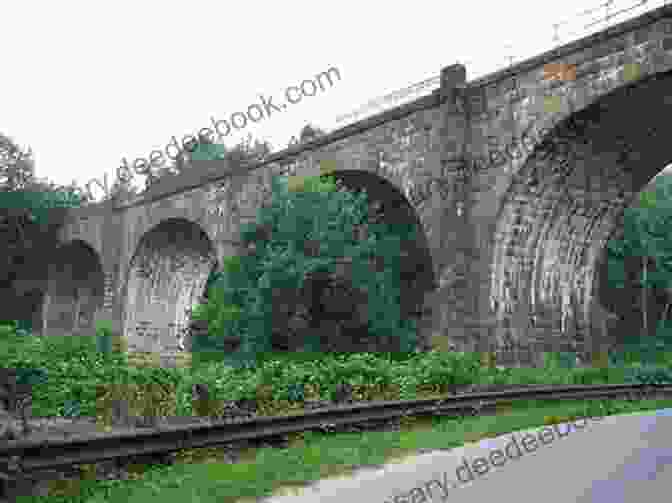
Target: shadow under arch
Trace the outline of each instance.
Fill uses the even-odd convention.
[[[618,320],[618,330],[614,342],[623,343],[628,335],[638,334],[647,335],[655,335],[658,324],[661,320],[672,321],[672,290],[658,283],[646,290],[642,288],[640,282],[645,266],[650,278],[659,275],[657,259],[651,256],[627,255],[621,264],[623,271],[611,271],[609,267],[607,245],[601,251],[597,261],[595,296],[600,305],[615,315]],[[620,214],[612,232],[609,236],[607,242],[617,242],[625,239],[624,214]],[[624,273],[625,287],[621,288],[613,286],[615,282],[612,276],[617,273]],[[652,180],[643,190],[655,190],[655,180]],[[661,176],[672,176],[671,171]],[[672,278],[660,278],[669,282]]]
[[[217,262],[214,246],[207,234],[200,225],[183,218],[172,218],[163,221],[148,230],[141,238],[130,262],[123,291],[123,328],[130,353],[138,351],[161,353],[187,350],[185,337],[190,319],[190,309],[202,299],[207,279]]]
[[[553,330],[583,341],[590,341],[597,335],[595,315],[607,308],[599,304],[598,291],[605,297],[604,276],[598,271],[604,246],[621,224],[623,212],[656,174],[672,161],[672,152],[668,147],[669,118],[672,108],[669,90],[672,85],[672,71],[646,78],[615,90],[559,123],[536,147],[516,174],[501,204],[492,246],[494,252],[491,282],[491,306],[504,330],[517,330],[520,335],[528,325],[525,316],[531,316],[534,326],[542,318],[552,324]],[[525,327],[515,320],[516,309],[527,311],[521,319]]]
[[[424,232],[419,218],[412,205],[396,186],[384,178],[371,172],[360,170],[343,170],[336,171],[331,174],[343,187],[350,191],[355,192],[366,190],[370,205],[380,205],[376,212],[382,223],[392,226],[396,224],[402,226],[411,225],[416,232],[415,241],[402,241],[402,253],[406,255],[402,273],[405,277],[407,294],[405,298],[406,305],[401,308],[405,314],[419,313],[426,293],[434,289],[435,279],[432,257],[427,238]]]
[[[58,246],[54,256],[50,261],[47,281],[42,296],[37,290],[32,290],[33,295],[41,301],[41,313],[34,313],[33,324],[37,324],[43,335],[94,335],[96,315],[102,307],[104,298],[104,275],[101,259],[96,251],[87,242],[80,240],[73,240]]]
[[[369,202],[370,214],[373,220],[390,226],[399,225],[400,233],[408,226],[415,231],[415,240],[405,239],[401,241],[402,267],[400,276],[401,284],[400,312],[402,319],[409,318],[420,319],[424,314],[423,310],[426,293],[434,289],[435,281],[433,264],[428,242],[416,212],[404,195],[392,183],[376,174],[361,170],[339,170],[329,173],[341,188],[353,192],[366,191]],[[323,280],[320,286],[313,285],[313,297],[318,296],[320,288],[324,288],[326,284]],[[421,346],[425,346],[425,342],[419,339]]]

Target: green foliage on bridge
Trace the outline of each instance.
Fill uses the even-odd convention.
[[[227,152],[225,145],[219,144],[202,142],[197,144],[194,151],[189,154],[191,160],[212,160],[225,159]]]
[[[415,238],[413,228],[371,222],[366,191],[354,193],[341,188],[334,177],[275,177],[271,203],[259,211],[255,222],[242,227],[241,238],[247,253],[228,259],[212,280],[207,302],[196,307],[192,317],[208,321],[208,341],[193,341],[194,353],[205,350],[213,351],[221,337],[241,336],[242,341],[234,356],[238,361],[254,359],[272,352],[272,334],[285,328],[278,321],[278,313],[294,312],[307,297],[314,300],[335,277],[346,278],[353,292],[364,295],[366,310],[368,337],[377,337],[376,341],[386,341],[405,353],[412,352],[416,344],[416,326],[414,320],[402,319],[400,312],[400,297],[401,241]],[[310,353],[323,351],[324,340],[316,324],[310,334],[302,337],[303,351]],[[305,292],[307,286],[313,293],[302,297],[298,292]]]
[[[609,286],[620,290],[624,293],[639,291],[638,309],[641,313],[642,332],[627,334],[624,345],[645,359],[652,359],[656,353],[672,350],[672,324],[670,318],[672,283],[672,176],[663,174],[657,177],[650,187],[640,193],[635,204],[625,210],[623,221],[623,235],[621,239],[611,239],[607,246],[607,258]],[[667,293],[666,305],[658,319],[651,321],[649,313],[653,307],[650,293],[655,289]],[[648,337],[649,333],[656,337]]]
[[[17,215],[21,213],[26,213],[29,221],[46,225],[50,222],[50,217],[54,209],[76,208],[81,206],[83,199],[81,195],[74,191],[69,190],[55,189],[48,187],[35,187],[28,191],[4,191],[0,190],[0,211],[6,212],[5,214]]]

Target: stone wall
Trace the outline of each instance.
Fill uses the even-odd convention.
[[[134,260],[149,235],[169,220],[183,219],[209,239],[210,249],[196,247],[209,265],[239,252],[238,231],[241,222],[249,221],[269,194],[271,176],[282,174],[304,175],[329,170],[352,185],[362,184],[378,190],[379,199],[388,203],[388,218],[415,218],[423,233],[411,249],[417,266],[425,271],[423,333],[453,339],[465,349],[550,334],[559,338],[590,339],[597,286],[597,257],[634,195],[671,160],[664,133],[669,115],[672,60],[672,7],[667,6],[469,83],[464,66],[454,65],[443,69],[441,87],[431,95],[273,155],[255,165],[237,166],[211,160],[204,171],[195,166],[193,173],[134,202],[90,213],[84,229],[76,229],[83,219],[73,217],[62,231],[62,240],[82,239],[101,255],[108,291],[104,301],[119,333],[127,333],[122,321],[135,319],[126,293],[138,294]],[[176,255],[191,256],[189,240],[178,240]],[[170,309],[182,309],[191,294],[175,295]],[[189,277],[202,277],[207,266],[195,266]],[[167,248],[157,251],[167,265]],[[188,290],[186,278],[175,283]]]

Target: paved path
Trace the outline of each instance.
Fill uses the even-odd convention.
[[[381,469],[362,469],[351,476],[323,480],[309,487],[295,491],[296,495],[281,495],[261,500],[267,503],[419,503],[429,502],[480,503],[501,501],[557,503],[622,503],[643,503],[672,500],[672,408],[653,412],[579,420],[574,423],[524,430],[492,439],[487,439],[448,451],[413,456],[397,464],[390,464]]]

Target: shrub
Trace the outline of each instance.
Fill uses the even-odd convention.
[[[637,366],[626,369],[625,374],[625,382],[635,384],[672,384],[672,369],[658,366],[645,364],[641,366]]]
[[[618,366],[624,366],[639,362],[658,365],[670,365],[672,361],[670,357],[672,354],[672,320],[669,321],[661,320],[658,325],[655,335],[650,336],[637,334],[626,337],[620,346],[609,351],[609,361],[611,365]]]
[[[10,336],[15,335],[16,331],[16,321],[0,321],[0,338],[6,338]]]
[[[301,296],[310,282],[314,287],[316,278],[327,278],[332,286],[335,279],[346,277],[352,291],[365,295],[366,313],[361,332],[378,343],[389,342],[402,353],[409,354],[416,346],[417,327],[414,320],[402,319],[400,309],[401,240],[415,239],[413,228],[369,223],[369,207],[366,193],[355,194],[339,189],[334,178],[308,177],[291,186],[279,178],[273,179],[273,199],[270,205],[261,208],[254,223],[241,228],[241,240],[249,252],[240,257],[228,259],[208,292],[208,300],[193,310],[194,319],[208,321],[208,336],[195,343],[198,351],[221,351],[223,338],[234,336],[242,337],[241,347],[225,359],[243,366],[257,364],[259,356],[273,351],[273,333],[289,332],[288,321],[307,300]],[[300,343],[302,351],[317,352],[326,350],[319,329],[295,332],[292,341]],[[317,243],[317,250],[307,249],[306,243]],[[363,229],[367,232],[364,239],[358,232]]]
[[[448,354],[438,351],[416,355],[403,361],[396,361],[388,355],[372,353],[305,353],[298,357],[293,354],[269,355],[247,366],[234,367],[218,363],[186,369],[132,368],[121,358],[102,358],[91,338],[69,337],[21,338],[15,337],[2,342],[0,349],[0,367],[21,369],[22,381],[33,385],[33,412],[35,416],[75,415],[92,416],[96,414],[96,392],[101,386],[118,385],[136,385],[144,389],[156,389],[163,399],[175,405],[174,415],[192,415],[192,384],[205,383],[212,392],[212,398],[224,405],[231,402],[256,401],[267,412],[280,410],[282,401],[297,403],[306,400],[331,400],[338,395],[339,387],[350,388],[354,399],[396,400],[417,398],[425,393],[446,392],[452,385],[485,384],[580,384],[633,382],[654,384],[672,382],[671,369],[662,366],[642,365],[626,368],[592,368],[568,370],[558,369],[552,370],[531,368],[481,369],[477,352]]]
[[[32,335],[30,328],[25,328],[29,325],[15,320],[9,321],[0,321],[0,337],[12,335],[23,337],[30,335]]]
[[[100,320],[96,322],[96,347],[99,352],[103,354],[110,354],[112,351],[112,325],[110,321],[104,320]]]
[[[577,352],[549,352],[544,354],[544,367],[550,370],[560,369],[569,370],[576,368]]]
[[[48,373],[46,369],[42,368],[17,368],[17,375],[16,380],[17,384],[24,384],[32,386],[36,386],[46,382],[48,377]]]

